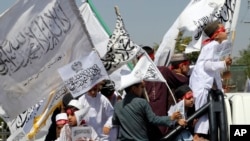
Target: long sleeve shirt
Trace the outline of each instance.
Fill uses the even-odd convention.
[[[156,116],[152,110],[150,106],[146,100],[142,98],[139,98],[132,94],[127,94],[123,100],[116,103],[114,108],[115,110],[114,115],[112,120],[114,125],[119,125],[120,127],[120,134],[119,138],[121,141],[124,140],[129,141],[127,140],[140,141],[148,141],[147,128],[147,124],[161,125],[166,126],[172,126],[176,123],[173,121],[167,116]]]
[[[112,118],[114,110],[113,107],[109,101],[105,96],[100,93],[99,93],[95,96],[97,97],[92,97],[87,94],[84,95],[79,98],[81,105],[85,106],[89,106],[90,108],[88,113],[86,119],[87,124],[93,127],[97,133],[99,137],[101,137],[103,136],[103,132],[102,130],[104,126],[108,127],[112,127]]]
[[[216,41],[213,41],[203,47],[197,61],[192,73],[190,77],[190,86],[192,89],[194,93],[194,96],[198,95],[203,93],[204,89],[208,90],[212,88],[212,87],[215,82],[218,88],[218,89],[222,89],[222,83],[221,76],[220,74],[222,70],[226,68],[225,61],[221,61],[219,56],[216,55],[216,51],[219,47],[220,44]]]

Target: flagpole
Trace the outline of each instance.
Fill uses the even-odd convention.
[[[166,81],[165,83],[173,99],[175,104],[177,104],[176,100],[172,91]]]
[[[231,32],[231,36],[230,38],[232,45],[231,53],[232,55],[234,43],[236,34],[236,26],[238,19],[239,12],[241,3],[241,0],[237,0],[236,3],[233,16],[232,20],[231,29],[230,28]],[[226,80],[226,85],[225,87],[227,88],[229,84],[229,79]],[[230,67],[228,67],[227,70],[228,71],[230,72]]]
[[[134,66],[135,65],[131,62],[128,62],[127,65],[130,70],[133,70]],[[116,15],[118,16],[119,15],[120,17],[119,7],[117,6],[113,7],[115,8]]]
[[[144,95],[147,101],[150,102],[147,91],[146,92],[146,88],[144,88]]]
[[[94,6],[94,5],[92,1],[93,0],[87,0],[88,4],[89,2],[90,7],[95,14],[98,20],[102,26],[109,36],[113,35],[112,34],[112,33],[106,24],[103,20],[102,18]]]
[[[87,0],[88,4],[89,2],[90,7],[94,13],[95,13],[96,17],[106,32],[110,37],[112,35],[112,33],[105,22],[104,21],[95,7],[92,1],[93,0]],[[130,70],[132,70],[134,66],[131,62],[128,62],[127,65],[128,66]],[[119,11],[117,5],[115,9],[117,14],[117,12],[118,12],[120,16],[120,13],[118,11]]]

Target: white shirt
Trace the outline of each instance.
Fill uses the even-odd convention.
[[[195,97],[200,94],[201,94],[204,89],[207,89],[208,90],[212,88],[214,81],[214,79],[216,83],[218,88],[222,90],[222,83],[221,74],[220,74],[222,70],[226,68],[226,66],[225,61],[220,61],[218,56],[215,55],[216,50],[220,45],[217,41],[213,41],[203,47],[201,51],[195,66],[191,74],[190,79],[190,86],[194,93],[194,95]]]
[[[109,101],[105,96],[98,92],[99,93],[95,96],[97,97],[92,97],[87,94],[82,95],[79,99],[81,105],[86,106],[90,106],[89,112],[87,113],[86,120],[87,124],[93,127],[97,133],[100,138],[105,137],[105,136],[102,131],[104,126],[112,128],[112,118],[114,110],[113,107]]]

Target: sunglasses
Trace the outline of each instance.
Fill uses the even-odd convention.
[[[193,92],[191,91],[188,92],[181,98],[189,100],[192,98],[193,98]]]

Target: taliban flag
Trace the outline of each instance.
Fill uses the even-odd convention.
[[[125,27],[123,20],[117,9],[116,8],[117,19],[115,29],[112,34],[108,43],[107,48],[107,52],[103,58],[101,59],[108,73],[109,74],[121,67],[123,65],[127,63],[138,55],[136,54],[139,53],[140,50],[141,52],[141,47],[136,44],[130,39],[129,35],[126,30]]]
[[[75,98],[85,93],[98,83],[103,80],[109,78],[107,73],[98,54],[94,51],[92,51],[88,56],[84,56],[81,58],[70,63],[63,67],[58,70],[66,86],[74,98]]]
[[[121,85],[120,90],[121,90],[127,87],[131,84],[133,84],[138,83],[143,80],[144,81],[149,81],[162,82],[166,83],[166,81],[156,66],[146,52],[140,58],[136,65],[135,66],[131,73],[127,71],[123,71],[126,72],[123,74],[127,73],[128,74],[124,75],[122,80],[121,81]],[[122,72],[121,73],[122,75]]]
[[[240,0],[215,0],[217,1],[211,0],[203,0],[199,1],[194,1],[180,16],[180,26],[184,31],[186,30],[192,33],[192,41],[187,47],[185,52],[187,53],[200,50],[202,45],[202,40],[203,40],[208,37],[202,33],[204,27],[209,23],[213,21],[218,20],[225,26],[227,33],[231,36],[232,33],[235,29],[235,22],[237,21],[238,17],[238,13],[240,4]]]
[[[240,0],[198,0],[200,1],[195,0],[191,0],[190,2],[177,18],[175,22],[167,32],[164,36],[162,41],[156,53],[155,58],[155,63],[159,66],[167,66],[169,63],[171,58],[174,53],[177,36],[180,31],[187,32],[191,33],[192,39],[191,43],[187,46],[185,52],[188,53],[196,51],[200,51],[202,43],[202,40],[206,38],[202,32],[207,23],[212,21],[217,20],[221,21],[226,27],[228,33],[235,29],[235,21],[238,17],[238,13],[240,2]]]
[[[11,120],[16,118],[19,114],[36,104],[41,100],[45,98],[49,98],[51,93],[61,93],[59,91],[64,88],[64,84],[57,70],[59,68],[71,62],[89,54],[93,49],[93,45],[75,1],[69,0],[19,0],[10,8],[1,15],[0,20],[0,25],[1,29],[0,36],[0,80],[1,78],[0,89],[1,93],[0,98],[0,108],[4,111],[6,116]]]

